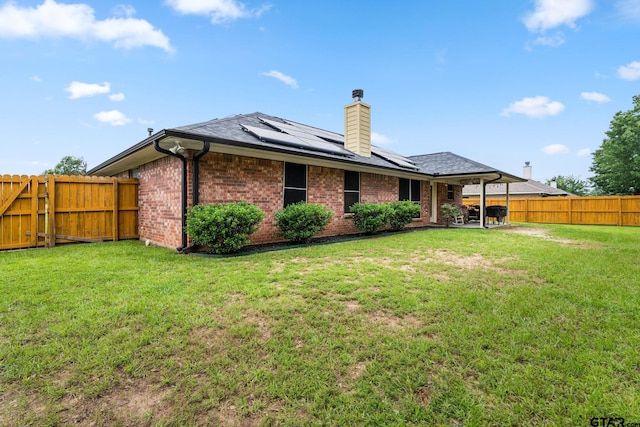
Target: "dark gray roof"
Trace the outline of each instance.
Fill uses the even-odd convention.
[[[438,177],[457,183],[468,181],[478,182],[479,176],[488,179],[498,179],[502,182],[522,181],[522,179],[482,164],[448,152],[405,157],[387,150],[377,149],[368,157],[345,151],[343,135],[258,112],[248,114],[236,115],[194,124],[165,129],[152,135],[135,145],[88,171],[89,174],[106,175],[114,175],[165,156],[154,148],[154,141],[170,144],[180,141],[184,148],[198,150],[202,149],[202,141],[208,141],[211,145],[211,151],[215,151],[216,146],[236,147],[241,150],[245,149],[265,151],[343,163],[345,169],[357,165],[374,168],[406,176],[421,175],[429,178]],[[286,144],[272,142],[266,138],[260,138],[245,129],[253,130],[262,129],[273,132],[274,128],[259,119],[265,119],[277,123],[301,125],[337,148],[336,152],[316,150],[309,146],[293,146],[290,141]]]
[[[509,189],[509,194],[514,196],[519,195],[529,195],[546,197],[547,196],[575,196],[575,195],[564,190],[553,187],[531,179],[524,182],[518,182],[510,184]],[[488,184],[486,187],[486,195],[506,195],[506,184]],[[480,185],[465,185],[463,188],[463,196],[480,196]]]
[[[415,163],[426,173],[433,175],[445,176],[450,175],[458,175],[482,173],[491,173],[500,172],[494,168],[455,154],[450,152],[441,152],[437,153],[411,156],[408,157]]]
[[[282,123],[288,123],[283,119],[258,112],[249,114],[236,115],[220,119],[216,119],[205,122],[169,129],[169,131],[173,130],[216,140],[226,141],[235,145],[247,145],[257,148],[275,151],[286,151],[308,156],[319,157],[325,157],[333,160],[353,162],[371,166],[381,167],[414,172],[398,166],[376,155],[369,157],[361,156],[354,153],[350,156],[315,151],[302,147],[284,146],[280,144],[264,141],[259,139],[243,129],[242,124],[269,130],[274,130],[259,119],[262,118]],[[337,146],[343,146],[337,143],[333,143]],[[342,138],[342,134],[335,134]]]

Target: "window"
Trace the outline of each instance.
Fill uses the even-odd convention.
[[[447,199],[452,200],[454,200],[454,186],[450,184],[448,184],[447,189]]]
[[[421,206],[421,181],[409,179],[399,178],[399,201],[409,200]]]
[[[288,206],[288,205],[302,201],[306,201],[307,195],[307,169],[306,165],[286,162],[284,169],[284,207]]]
[[[360,173],[352,171],[344,171],[344,212],[349,213],[351,206],[356,203],[360,202]]]

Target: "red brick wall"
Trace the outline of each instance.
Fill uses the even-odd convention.
[[[254,204],[266,213],[258,231],[251,236],[251,243],[261,243],[282,240],[278,235],[274,214],[283,207],[284,162],[279,161],[236,156],[218,153],[208,153],[200,160],[199,171],[200,181],[199,204],[232,202],[242,200]],[[150,239],[155,244],[177,248],[181,243],[181,161],[171,156],[139,167],[140,179],[140,235],[142,240]],[[352,234],[357,232],[348,214],[344,215],[344,172],[340,169],[315,166],[308,166],[307,201],[327,206],[334,214],[331,222],[322,235]],[[360,173],[360,202],[389,202],[398,200],[398,178],[379,174]],[[430,198],[429,181],[422,181],[422,216],[408,226],[422,226],[429,224]],[[192,205],[191,162],[188,161],[188,206]]]
[[[437,192],[437,203],[438,209],[442,204],[447,203],[452,204],[459,207],[463,205],[462,192],[462,186],[458,185],[453,185],[454,195],[454,199],[448,199],[448,184],[438,183]],[[439,211],[438,214],[438,224],[444,224],[445,222]]]
[[[221,203],[231,202],[244,200],[255,205],[266,213],[265,218],[261,224],[259,230],[250,237],[253,243],[277,240],[274,213],[283,207],[283,162],[263,159],[236,156],[218,153],[208,153],[200,161],[200,185],[200,204]]]
[[[156,244],[169,247],[178,247],[182,244],[181,207],[181,195],[182,165],[181,160],[169,156],[139,167],[139,232],[141,240],[149,240]]]
[[[421,195],[421,225],[425,225],[429,223],[431,212],[431,183],[428,181],[422,181],[421,190],[422,190]]]

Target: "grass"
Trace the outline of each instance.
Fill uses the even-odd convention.
[[[508,230],[439,229],[227,258],[186,256],[135,241],[62,246],[51,249],[0,253],[0,423],[4,425],[223,425],[228,426],[397,425],[590,425],[591,417],[624,417],[627,422],[640,421],[640,262],[640,228],[520,225]]]

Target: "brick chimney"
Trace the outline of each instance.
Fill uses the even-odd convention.
[[[532,179],[532,168],[529,161],[526,161],[523,170],[523,178],[526,179]]]
[[[363,93],[363,89],[356,89],[351,92],[354,100],[352,104],[345,106],[345,148],[350,151],[356,154],[367,157],[371,157],[371,137],[370,106],[362,102]]]

